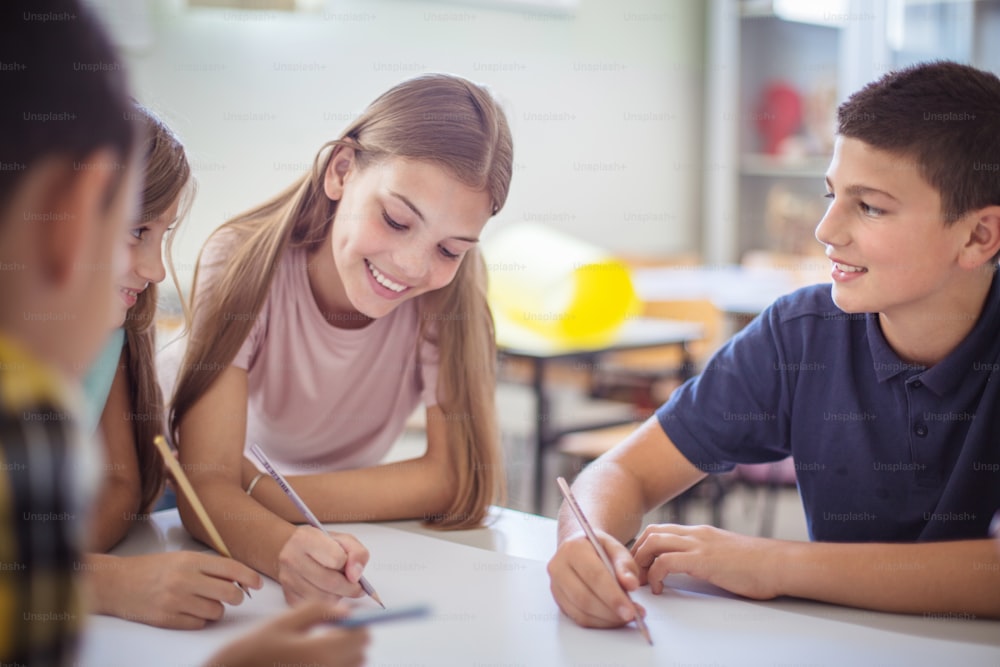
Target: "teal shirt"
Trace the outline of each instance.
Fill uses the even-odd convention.
[[[125,340],[125,333],[123,328],[117,328],[113,333],[84,378],[83,383],[85,428],[90,432],[96,431],[109,395]]]

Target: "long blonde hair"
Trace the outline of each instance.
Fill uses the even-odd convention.
[[[153,444],[154,437],[163,433],[165,418],[163,397],[157,380],[155,362],[155,320],[158,297],[157,284],[151,283],[139,295],[135,304],[128,310],[125,321],[125,368],[131,393],[131,413],[127,417],[131,422],[140,475],[141,508],[147,509],[162,491],[165,477],[163,463]],[[191,171],[183,145],[173,131],[151,111],[137,102],[133,102],[131,119],[140,124],[143,141],[141,149],[145,165],[139,223],[156,220],[183,194],[187,195],[179,211],[185,210],[193,193]],[[172,232],[166,244],[167,265],[176,286],[177,280],[170,259]]]
[[[438,164],[467,186],[489,193],[493,215],[505,204],[512,171],[512,141],[505,115],[487,90],[460,77],[434,73],[404,81],[379,97],[335,140],[326,143],[317,154],[312,170],[272,199],[224,224],[219,230],[234,235],[234,243],[216,282],[197,296],[194,323],[171,403],[170,423],[175,443],[182,446],[178,431],[185,415],[233,360],[261,310],[280,260],[292,246],[313,251],[327,238],[337,207],[324,193],[323,176],[339,146],[352,146],[359,170],[393,157]],[[437,397],[445,418],[445,433],[452,451],[458,483],[451,505],[441,514],[423,517],[428,524],[442,528],[464,528],[481,524],[490,504],[502,497],[504,484],[495,401],[496,350],[492,317],[486,301],[486,269],[481,255],[475,248],[466,254],[451,284],[417,298],[421,326],[415,344],[427,339],[440,349]],[[223,317],[227,313],[240,313],[241,317]]]

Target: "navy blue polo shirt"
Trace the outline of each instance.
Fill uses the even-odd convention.
[[[846,314],[833,303],[830,285],[815,285],[780,298],[714,355],[703,372],[680,387],[656,413],[663,430],[687,459],[707,473],[725,472],[735,464],[775,461],[792,454],[811,538],[822,541],[899,542],[984,538],[1000,500],[1000,282],[995,278],[983,311],[970,334],[944,360],[929,368],[906,363],[887,345],[876,314]]]

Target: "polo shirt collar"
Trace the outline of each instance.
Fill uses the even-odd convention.
[[[943,360],[929,369],[923,366],[903,361],[888,344],[881,330],[877,313],[868,313],[866,319],[867,335],[878,382],[884,382],[904,372],[922,371],[920,378],[924,385],[940,396],[953,392],[961,381],[966,378],[976,362],[995,363],[995,352],[991,357],[990,352],[997,341],[997,332],[1000,328],[1000,282],[995,271],[992,283],[979,318],[973,328],[963,341]]]
[[[878,313],[866,313],[866,319],[867,335],[874,366],[876,377],[880,383],[884,382],[905,372],[926,370],[924,366],[903,361],[896,353],[887,342],[881,329]]]

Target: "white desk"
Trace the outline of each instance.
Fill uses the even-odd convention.
[[[421,602],[433,607],[429,618],[372,625],[367,664],[374,666],[562,666],[797,665],[859,666],[864,665],[1000,665],[1000,622],[913,617],[862,611],[790,599],[759,603],[743,600],[686,578],[668,578],[670,589],[658,598],[644,588],[635,596],[649,610],[648,623],[656,646],[648,647],[633,627],[610,630],[589,630],[578,627],[560,614],[549,592],[545,563],[554,546],[554,521],[503,509],[491,528],[454,533],[431,532],[412,522],[339,526],[357,535],[372,552],[366,574],[389,607]],[[99,667],[185,667],[201,664],[217,647],[285,607],[278,584],[267,579],[265,587],[242,605],[228,609],[223,621],[201,631],[167,631],[103,616],[90,619],[79,665]],[[199,547],[182,529],[176,512],[166,510],[135,530],[115,553],[125,554]],[[375,604],[366,598],[357,604],[367,608]]]

